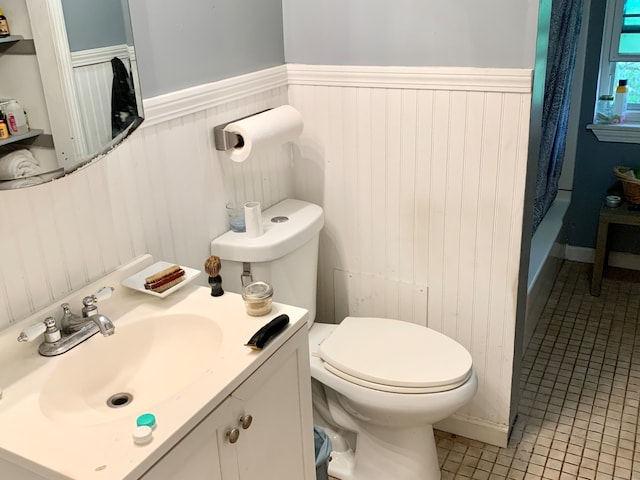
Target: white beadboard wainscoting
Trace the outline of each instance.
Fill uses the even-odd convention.
[[[0,212],[1,233],[0,240],[0,328],[4,328],[111,271],[135,257],[148,252],[157,259],[175,262],[202,270],[211,239],[227,230],[225,203],[234,198],[239,201],[258,200],[267,206],[292,195],[291,147],[251,158],[251,162],[236,164],[214,148],[212,134],[213,126],[248,114],[287,103],[287,74],[284,65],[270,69],[146,100],[145,109],[146,121],[129,139],[102,159],[67,177],[45,185],[1,193]],[[198,281],[206,286],[204,272]],[[108,304],[104,303],[104,312],[108,315]]]
[[[278,67],[145,100],[145,123],[105,159],[51,184],[1,193],[0,280],[1,329],[115,269],[134,257],[147,252],[160,259],[202,269],[212,239],[228,229],[224,203],[260,200],[265,208],[288,196],[319,203],[325,210],[326,225],[322,233],[319,272],[318,320],[335,323],[348,314],[398,318],[432,327],[459,341],[471,351],[480,381],[480,390],[470,405],[440,427],[495,444],[504,444],[507,438],[514,345],[515,319],[532,73],[527,70],[448,68],[391,68],[288,65]],[[302,111],[306,130],[298,141],[238,164],[213,148],[213,126],[287,102]],[[198,281],[206,285],[205,273]]]
[[[323,205],[326,223],[321,238],[318,318],[338,322],[346,315],[389,317],[427,325],[457,340],[471,352],[480,383],[475,399],[440,427],[498,445],[507,443],[514,347],[515,323],[532,80],[532,71],[458,68],[420,68],[334,67],[289,65],[289,102],[302,112],[306,127],[295,151],[295,197]]]
[[[102,151],[104,145],[112,139],[112,119],[111,106],[113,75],[112,60],[115,56],[121,59],[128,71],[131,71],[131,65],[134,52],[133,48],[125,44],[73,52],[71,56],[71,63],[76,96],[78,100],[75,104],[83,127],[83,156],[87,156],[87,152],[97,152]]]

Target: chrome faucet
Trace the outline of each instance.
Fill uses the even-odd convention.
[[[66,334],[70,334],[79,331],[82,327],[86,321],[86,319],[79,315],[74,314],[71,309],[68,303],[64,303],[60,306],[63,310],[63,315],[60,320],[60,330]]]
[[[115,327],[109,318],[101,314],[99,314],[90,317],[93,321],[98,327],[101,334],[106,337],[107,336],[113,335],[115,331]]]
[[[55,356],[66,352],[99,332],[104,336],[109,336],[114,333],[115,327],[109,318],[99,313],[96,305],[98,301],[109,298],[114,290],[112,287],[103,287],[94,294],[86,297],[82,300],[83,306],[81,315],[74,314],[67,303],[62,304],[63,314],[60,320],[60,328],[53,317],[47,317],[44,321],[26,328],[22,331],[17,340],[21,342],[32,341],[44,333],[44,340],[39,347],[39,353],[44,356]]]

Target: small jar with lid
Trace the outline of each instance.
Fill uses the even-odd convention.
[[[260,316],[265,315],[271,312],[273,291],[271,285],[263,281],[254,281],[243,287],[242,293],[242,297],[244,301],[247,314],[253,316]]]
[[[604,124],[609,124],[613,123],[614,99],[613,95],[601,95],[598,99],[596,110],[596,114],[595,123]]]

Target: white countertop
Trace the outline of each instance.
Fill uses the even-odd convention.
[[[0,388],[4,389],[0,403],[0,459],[24,468],[47,479],[115,480],[137,479],[156,462],[176,443],[230,394],[296,331],[306,326],[307,310],[274,303],[272,313],[261,317],[250,317],[245,312],[243,301],[239,295],[227,292],[222,297],[212,297],[208,288],[188,285],[166,298],[161,299],[121,287],[118,281],[150,264],[148,257],[119,271],[0,333]],[[64,422],[47,414],[41,405],[40,393],[58,366],[80,352],[90,342],[108,342],[112,337],[102,337],[99,333],[60,357],[43,357],[36,353],[40,340],[25,344],[16,342],[17,334],[26,326],[44,319],[49,313],[59,317],[59,304],[68,300],[74,311],[78,311],[82,296],[92,293],[103,285],[116,287],[113,297],[99,303],[100,312],[112,320],[116,328],[114,336],[118,336],[118,328],[133,323],[138,319],[153,316],[192,314],[208,317],[221,328],[223,337],[220,349],[208,359],[207,370],[181,390],[149,408],[140,409],[135,402],[121,409],[114,409],[114,420],[84,426],[81,422]],[[290,325],[261,351],[252,350],[243,345],[258,328],[284,312],[290,317]],[[157,423],[151,444],[136,446],[132,440],[132,433],[137,416],[148,412],[156,415]],[[180,329],[179,319],[174,328]]]

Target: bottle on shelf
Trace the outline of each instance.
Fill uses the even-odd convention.
[[[1,8],[0,9],[0,38],[2,38],[10,36],[10,30],[9,26],[8,21]]]
[[[22,135],[28,133],[29,129],[25,113],[23,109],[16,100],[10,100],[3,108],[5,116],[6,115],[9,131],[11,135]]]
[[[620,80],[615,93],[615,99],[613,111],[613,119],[614,123],[621,123],[625,121],[627,110],[627,99],[628,91],[627,82],[626,78],[625,80]]]
[[[8,139],[10,135],[4,114],[0,111],[0,140]]]

